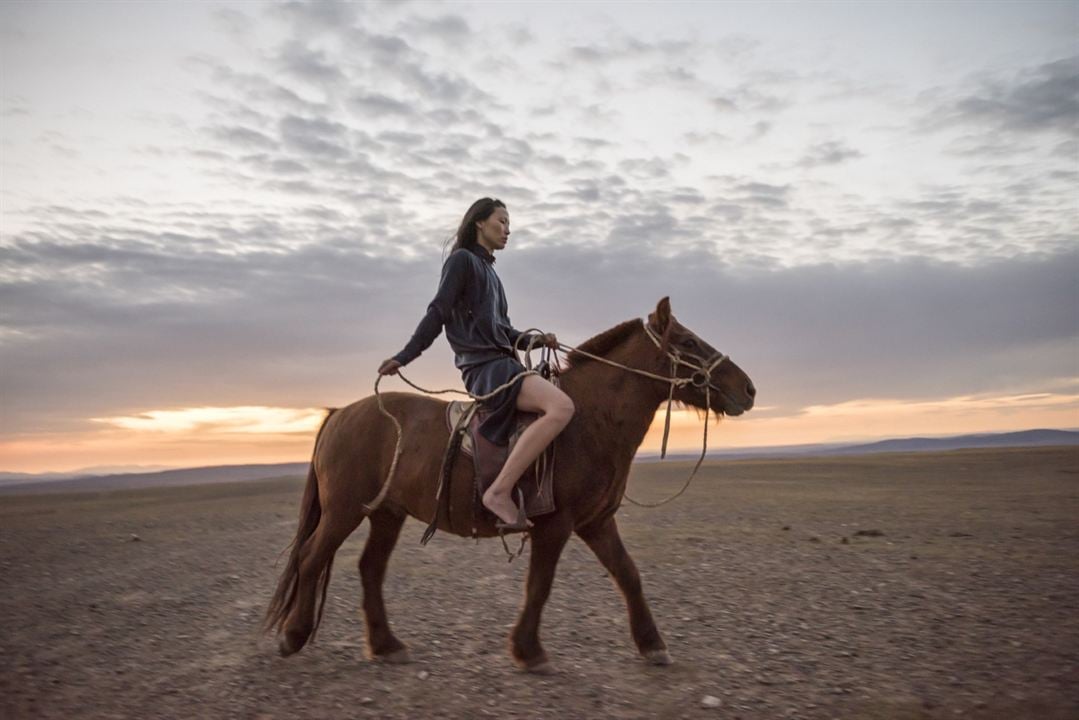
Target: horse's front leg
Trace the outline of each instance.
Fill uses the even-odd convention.
[[[666,646],[655,624],[649,607],[644,597],[639,572],[624,546],[620,537],[615,519],[611,516],[595,526],[577,531],[580,536],[592,550],[614,580],[625,597],[632,636],[642,656],[652,664],[667,665],[672,662]]]
[[[545,519],[540,519],[530,531],[532,544],[524,604],[510,637],[511,653],[517,664],[527,671],[543,674],[553,672],[539,638],[539,624],[543,607],[549,596],[559,558],[572,530],[569,519],[561,515]]]

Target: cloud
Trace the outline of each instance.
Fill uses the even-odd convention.
[[[841,141],[829,141],[811,146],[798,164],[803,167],[814,167],[840,164],[848,160],[854,159],[864,156],[861,152],[854,148],[850,147]]]
[[[5,94],[1,101],[0,110],[0,117],[12,117],[29,116],[31,112],[27,105],[26,98],[16,95],[11,95]]]
[[[317,156],[330,159],[343,159],[350,156],[350,151],[343,141],[349,129],[342,124],[317,118],[306,118],[289,115],[282,118],[279,124],[281,137],[285,146],[298,151],[307,156]]]
[[[324,411],[313,409],[281,408],[260,406],[214,407],[210,406],[149,411],[133,416],[90,418],[94,422],[122,429],[156,433],[245,434],[296,434],[309,435],[317,430],[325,415]]]
[[[492,101],[491,96],[466,78],[453,76],[449,74],[430,71],[418,63],[406,63],[395,66],[399,76],[422,97],[435,101],[453,105],[466,102]]]
[[[1062,59],[1023,70],[1010,77],[993,77],[979,81],[976,88],[938,104],[928,117],[928,128],[933,129],[960,124],[973,125],[1001,132],[1026,133],[1055,132],[1075,136],[1079,129],[1079,56]]]
[[[805,407],[802,414],[811,418],[842,416],[848,418],[871,416],[929,415],[939,413],[969,413],[976,414],[986,410],[1007,412],[1022,409],[1053,409],[1058,408],[1079,409],[1079,394],[1064,394],[1040,392],[1015,395],[982,395],[950,397],[938,400],[906,401],[883,399],[857,399],[829,405],[813,405]]]
[[[407,102],[378,93],[357,93],[349,99],[350,105],[365,114],[376,117],[393,116],[408,118],[417,114],[416,110]]]
[[[1011,83],[988,81],[979,94],[962,99],[954,107],[960,119],[976,122],[983,122],[1006,130],[1029,131],[1055,130],[1074,135],[1079,128],[1079,57],[1073,57],[1044,65],[1022,74]]]
[[[365,9],[365,4],[340,0],[319,0],[315,2],[282,2],[269,6],[271,14],[277,16],[298,34],[303,35],[313,33],[338,33],[354,24]],[[381,9],[388,4],[382,3],[373,4]]]
[[[690,245],[759,267],[808,262],[821,253],[838,258],[899,256],[933,252],[966,256],[1008,245],[1009,219],[973,211],[980,203],[994,203],[995,197],[963,198],[963,213],[949,217],[922,203],[923,194],[936,201],[946,194],[933,187],[879,202],[850,193],[833,201],[827,218],[816,206],[821,190],[772,173],[749,172],[739,177],[718,176],[687,184],[682,172],[694,159],[680,152],[633,155],[596,131],[571,134],[536,130],[532,124],[505,121],[507,108],[488,99],[460,68],[435,64],[418,31],[406,40],[367,25],[344,27],[339,35],[354,42],[346,56],[331,43],[316,51],[292,36],[281,45],[341,70],[344,80],[315,111],[301,86],[284,87],[269,74],[232,72],[210,62],[217,84],[239,91],[219,94],[218,111],[225,116],[252,119],[221,127],[242,128],[229,133],[219,130],[208,139],[236,163],[228,166],[214,160],[223,182],[232,174],[236,183],[290,196],[305,205],[318,196],[337,204],[340,213],[361,198],[379,212],[388,212],[394,197],[421,204],[455,186],[465,195],[496,193],[533,206],[532,227],[563,235],[571,230],[579,242],[600,244],[624,237],[628,242],[648,243],[648,232],[668,231],[680,252]],[[745,142],[767,142],[772,121],[753,118],[760,113],[774,115],[796,74],[758,69],[728,91],[730,104],[748,115],[740,130]],[[643,43],[622,39],[594,45],[597,54],[643,53],[659,63],[650,67],[677,67],[673,59],[692,48],[684,43]],[[860,158],[862,151],[838,140],[809,146],[797,167],[810,170]],[[595,103],[577,108],[587,128],[602,122],[615,134],[627,119],[610,104]],[[685,135],[690,141],[725,142],[726,136],[714,132]],[[431,29],[419,14],[395,22]],[[620,214],[596,211],[595,204],[629,209]],[[213,160],[211,146],[192,151]],[[485,109],[481,114],[471,107],[477,99]],[[463,184],[461,177],[485,179]]]
[[[324,52],[312,49],[295,40],[288,43],[281,49],[278,62],[281,68],[287,73],[299,79],[324,85],[334,85],[343,80],[345,76],[339,67],[328,59]]]
[[[1028,384],[1036,377],[1065,377],[1076,373],[1074,357],[1079,328],[1072,308],[1079,306],[1079,291],[1072,280],[1079,269],[1079,252],[994,262],[975,267],[915,260],[757,270],[736,262],[727,263],[689,251],[663,259],[637,245],[619,245],[587,252],[565,248],[546,256],[540,247],[528,249],[527,256],[503,267],[515,319],[529,317],[528,323],[557,329],[560,336],[582,338],[592,330],[581,319],[566,327],[566,320],[577,317],[579,304],[586,301],[597,326],[611,325],[634,315],[643,316],[659,297],[670,294],[677,317],[743,366],[761,389],[761,402],[790,409],[814,402],[813,398],[879,397],[884,394],[899,398],[949,396]],[[665,246],[670,234],[657,234]]]
[[[237,10],[230,8],[215,8],[211,12],[215,22],[227,32],[234,37],[244,39],[250,37],[255,26],[255,21],[249,16]]]
[[[605,43],[585,43],[572,46],[565,52],[569,63],[605,64],[623,60],[639,60],[654,56],[670,59],[677,59],[682,57],[693,49],[694,43],[687,40],[669,40],[647,41],[631,36],[622,36]]]
[[[48,229],[8,237],[0,268],[2,386],[9,428],[44,427],[63,418],[122,417],[142,409],[216,404],[316,406],[341,402],[340,378],[352,373],[357,379],[406,340],[436,284],[440,241],[450,232],[455,216],[412,233],[389,197],[362,206],[362,216],[325,203],[320,201],[273,213],[207,213],[181,207],[142,221],[88,208],[56,206],[39,209]],[[647,310],[663,295],[672,295],[677,316],[741,364],[761,387],[762,403],[788,408],[878,395],[883,387],[894,397],[952,396],[1074,373],[1079,252],[1067,251],[966,265],[912,259],[786,267],[752,263],[753,253],[769,252],[766,233],[735,240],[722,253],[700,240],[715,228],[724,206],[692,188],[678,187],[644,198],[623,179],[573,183],[561,202],[511,202],[511,212],[538,222],[515,226],[512,248],[498,260],[515,321],[551,329],[572,343]],[[757,211],[786,211],[793,187],[727,178],[729,222],[747,224]],[[996,217],[1005,208],[946,193],[908,208],[915,218]],[[419,365],[442,381],[455,381],[443,341]],[[423,252],[409,256],[395,232],[427,238]],[[896,215],[879,221],[902,233],[915,221]],[[867,229],[830,223],[818,232],[859,233]],[[327,125],[320,130],[332,136],[342,130]]]
[[[778,96],[761,91],[749,84],[742,84],[711,98],[711,105],[720,112],[755,113],[774,114],[789,106],[789,101],[783,99]]]
[[[276,140],[256,130],[240,126],[216,126],[208,129],[209,133],[215,138],[242,149],[262,149],[271,150],[279,146]]]
[[[776,207],[787,207],[791,188],[787,184],[782,186],[759,182],[749,182],[736,185],[734,191],[739,194],[741,202]]]
[[[209,56],[198,56],[187,59],[187,64],[194,69],[209,73],[209,84],[215,91],[203,92],[203,98],[223,113],[245,117],[261,117],[282,112],[315,115],[325,114],[327,109],[324,105],[306,99],[274,79],[275,72],[241,72],[233,69],[225,62]]]
[[[434,37],[448,44],[460,43],[468,40],[473,32],[467,21],[459,15],[448,14],[430,18],[419,16],[411,16],[399,24],[400,32],[407,35],[421,35]]]

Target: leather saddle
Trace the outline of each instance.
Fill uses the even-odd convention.
[[[520,412],[516,413],[516,425],[507,446],[499,446],[492,443],[479,432],[479,427],[486,415],[474,401],[450,401],[446,413],[447,426],[451,434],[462,431],[460,451],[473,459],[475,495],[480,497],[494,481],[520,436],[528,426],[538,418],[537,414]],[[524,493],[526,514],[530,517],[543,515],[554,511],[553,484],[554,456],[553,458],[553,442],[537,459],[532,472],[526,471],[516,485]]]
[[[434,534],[440,518],[450,518],[451,481],[455,462],[460,454],[473,459],[473,478],[471,518],[472,535],[477,537],[476,520],[479,513],[490,513],[481,503],[482,495],[496,478],[521,434],[539,415],[517,412],[515,429],[507,446],[494,445],[479,432],[479,427],[486,415],[474,401],[451,401],[448,405],[445,417],[450,436],[443,460],[436,503],[436,513],[420,542],[425,545]],[[555,511],[553,488],[554,466],[554,444],[552,443],[537,459],[531,469],[526,471],[516,485],[523,495],[526,515],[531,518]]]

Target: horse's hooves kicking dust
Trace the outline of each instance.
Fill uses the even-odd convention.
[[[667,650],[654,650],[643,653],[643,658],[650,664],[660,666],[667,666],[673,664],[673,660]]]
[[[406,648],[402,648],[383,655],[378,655],[368,654],[369,659],[375,662],[398,665],[401,664],[409,664],[413,662],[410,652]]]
[[[536,665],[522,668],[522,671],[527,673],[536,675],[549,676],[557,674],[555,667],[547,660]]]
[[[286,634],[281,639],[278,646],[279,654],[283,657],[288,657],[297,652],[302,648],[302,644],[297,646],[290,642]]]

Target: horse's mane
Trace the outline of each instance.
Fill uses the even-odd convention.
[[[601,333],[587,340],[578,346],[578,349],[599,356],[604,356],[623,341],[635,330],[644,324],[638,317],[624,322]],[[591,359],[574,349],[565,359],[571,368]]]

